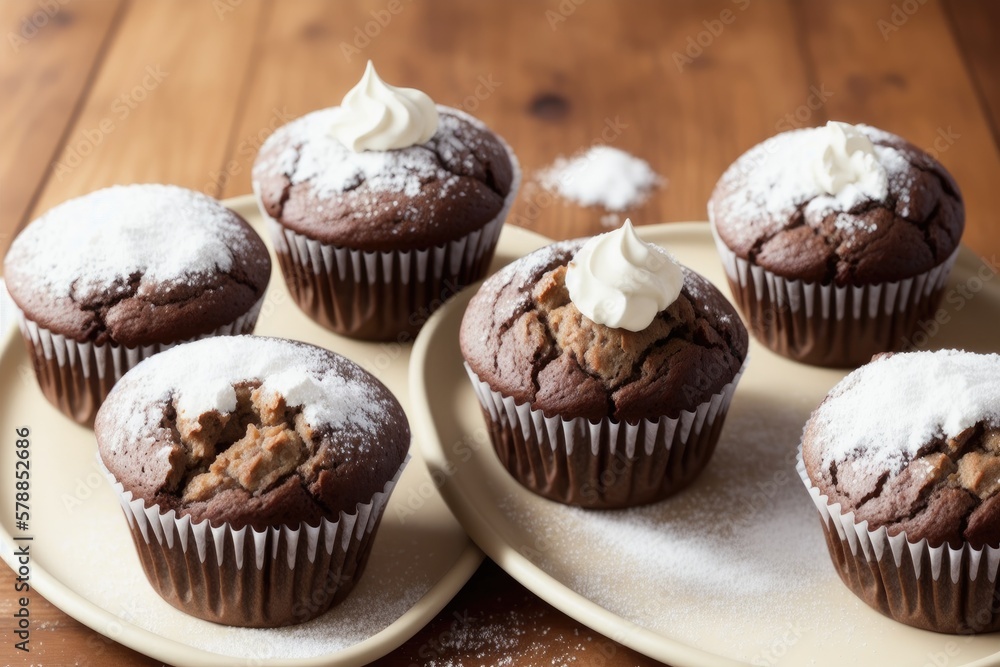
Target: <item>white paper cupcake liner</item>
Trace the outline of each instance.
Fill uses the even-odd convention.
[[[337,333],[368,340],[394,340],[403,335],[412,338],[434,310],[463,287],[482,278],[488,269],[504,223],[516,197],[521,177],[520,167],[512,151],[505,144],[513,167],[511,188],[498,215],[482,227],[458,239],[431,248],[390,251],[363,251],[321,242],[290,229],[268,215],[254,183],[254,192],[258,206],[265,221],[287,285],[299,307],[313,319]]]
[[[694,410],[684,411],[674,418],[664,416],[657,420],[641,420],[635,423],[619,422],[606,418],[597,422],[582,418],[565,419],[559,416],[549,416],[493,389],[466,364],[465,367],[490,426],[491,438],[500,460],[515,479],[535,493],[563,503],[594,508],[628,507],[658,501],[685,487],[702,471],[713,453],[735,390],[748,362],[744,365],[729,383]]]
[[[868,361],[876,353],[901,349],[905,338],[911,335],[920,320],[932,316],[958,255],[958,249],[944,262],[928,271],[908,279],[875,285],[849,286],[826,285],[781,277],[736,255],[722,240],[712,223],[711,228],[734,298],[746,317],[755,336],[771,349],[785,356],[807,363],[831,366],[855,366]]]
[[[840,503],[833,503],[810,481],[799,446],[796,469],[819,513],[832,560],[842,580],[857,596],[875,609],[899,622],[933,631],[956,634],[970,634],[1000,630],[1000,587],[997,582],[1000,548],[989,546],[977,549],[966,543],[956,550],[946,543],[932,548],[927,539],[910,542],[904,532],[891,536],[885,527],[870,530],[868,520],[857,521],[854,512],[844,512]]]
[[[118,498],[130,529],[148,581],[167,602],[192,615],[230,625],[271,627],[303,622],[324,612],[351,590],[364,569],[375,533],[392,492],[409,461],[408,455],[392,479],[369,502],[357,504],[354,513],[341,512],[335,522],[325,518],[316,526],[309,525],[269,527],[259,531],[248,525],[236,530],[228,522],[213,527],[209,521],[192,522],[191,518],[134,497],[98,460]]]
[[[125,373],[146,358],[180,344],[212,336],[248,334],[253,331],[264,300],[263,295],[249,310],[235,320],[212,331],[186,340],[132,347],[113,343],[99,344],[77,341],[63,335],[55,333],[28,318],[20,309],[16,310],[19,327],[33,363],[37,380],[46,398],[65,414],[81,424],[92,424],[98,408],[113,386]]]

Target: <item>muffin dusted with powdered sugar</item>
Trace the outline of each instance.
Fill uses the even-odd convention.
[[[992,602],[998,591],[996,578],[1000,549],[1000,354],[983,355],[957,351],[882,354],[838,383],[811,417],[803,434],[800,471],[822,514],[832,558],[842,579],[863,600],[888,616],[908,624],[937,631],[962,633],[1000,630],[1000,621]]]
[[[60,204],[27,226],[14,241],[3,263],[9,292],[23,315],[21,327],[42,390],[50,401],[79,423],[90,424],[101,401],[117,379],[140,359],[179,342],[214,334],[249,333],[253,328],[270,273],[270,257],[261,239],[239,215],[206,195],[174,186],[147,184],[110,187]]]
[[[897,135],[864,125],[831,122],[824,127],[800,129],[779,134],[751,149],[730,166],[718,182],[707,209],[734,296],[758,339],[775,351],[796,360],[824,366],[858,366],[876,353],[901,349],[918,321],[934,314],[964,229],[964,205],[957,183],[937,160]]]
[[[435,105],[427,95],[414,89],[393,87],[380,80],[370,62],[360,83],[345,96],[341,106],[315,111],[278,129],[263,145],[253,167],[253,187],[270,228],[283,274],[297,303],[310,317],[336,332],[358,338],[409,341],[439,305],[461,288],[485,275],[503,223],[517,190],[520,176],[517,161],[507,144],[478,120],[460,110]]]
[[[351,361],[318,347],[280,339],[239,336],[217,338],[184,344],[145,361],[123,377],[100,410],[95,425],[100,457],[121,497],[147,577],[164,599],[186,612],[209,620],[236,625],[271,626],[307,621],[347,594],[364,568],[378,521],[406,457],[411,433],[399,402],[384,385]],[[154,517],[152,532],[143,517]]]

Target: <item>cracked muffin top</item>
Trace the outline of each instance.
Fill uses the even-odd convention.
[[[472,370],[493,389],[547,415],[598,420],[606,417],[627,422],[678,416],[681,411],[693,409],[718,392],[735,377],[747,355],[748,335],[733,307],[709,281],[685,268],[679,298],[659,313],[645,329],[636,332],[595,323],[583,315],[570,299],[565,280],[567,266],[587,239],[553,243],[509,265],[487,279],[469,304],[460,329],[461,352]]]
[[[884,196],[873,197],[856,188],[846,188],[834,196],[816,185],[810,165],[820,151],[823,128],[809,128],[780,133],[749,150],[727,169],[715,188],[708,207],[709,217],[723,243],[741,258],[781,276],[813,283],[859,286],[901,280],[923,273],[944,262],[957,249],[964,227],[964,206],[958,186],[940,162],[900,137],[869,126],[859,125],[852,127],[871,142],[875,160],[884,169],[887,187]]]
[[[15,239],[3,263],[9,293],[27,318],[50,330],[80,342],[113,343],[129,346],[174,342],[208,334],[249,311],[265,292],[272,265],[264,242],[240,216],[211,197],[189,190],[169,185],[141,184],[106,188],[58,205],[27,226]]]
[[[890,536],[904,532],[911,543],[926,538],[932,547],[947,543],[956,548],[966,541],[976,548],[1000,544],[1000,357],[950,350],[879,355],[839,383],[812,415],[803,432],[802,455],[809,478],[831,504],[840,502],[844,514],[853,510],[857,522],[868,520],[870,530],[885,526]]]
[[[289,229],[325,243],[367,251],[429,248],[464,236],[497,218],[516,183],[517,163],[506,144],[478,120],[456,109],[438,105],[439,128],[427,142],[401,149],[352,151],[331,135],[337,107],[312,112],[278,129],[264,142],[253,168],[254,188],[266,213]]]
[[[395,475],[405,459],[411,437],[406,416],[392,393],[370,374],[340,355],[308,344],[281,339],[249,336],[222,336],[183,344],[142,361],[117,383],[97,415],[95,429],[101,461],[126,490],[142,500],[196,521],[227,522],[235,528],[307,524],[316,526],[324,517],[335,521],[339,512],[354,513],[357,503],[367,503]]]

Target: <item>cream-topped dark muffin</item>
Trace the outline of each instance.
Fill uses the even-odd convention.
[[[801,470],[821,509],[844,525],[824,521],[832,557],[842,580],[870,605],[901,622],[942,632],[980,632],[1000,629],[1000,618],[994,617],[995,565],[969,559],[971,553],[1000,549],[1000,355],[983,355],[954,351],[882,354],[838,384],[812,415],[803,433]],[[853,548],[841,533],[867,521],[870,548]],[[943,557],[947,574],[939,576]],[[992,567],[992,573],[984,573],[979,567]]]
[[[430,248],[460,238],[484,226],[499,215],[514,184],[514,168],[507,147],[483,124],[462,111],[438,106],[439,120],[437,132],[423,144],[395,150],[353,152],[328,133],[339,112],[337,108],[318,110],[281,127],[263,146],[254,167],[256,186],[265,212],[292,230],[327,244],[369,251]]]
[[[406,457],[411,436],[405,414],[392,393],[370,374],[343,357],[311,345],[279,339],[240,336],[209,339],[181,345],[145,361],[123,377],[100,410],[95,425],[100,457],[126,501],[141,501],[140,515],[153,508],[164,528],[152,536],[131,513],[133,537],[149,580],[167,601],[189,613],[226,624],[268,626],[304,621],[322,612],[348,592],[363,569],[388,492]],[[184,542],[187,527],[212,540],[212,529],[223,529],[224,541],[212,557]],[[247,586],[218,590],[211,582],[234,580],[245,577]],[[163,577],[163,572],[180,567],[190,575]],[[264,541],[249,540],[247,529],[270,536]],[[313,589],[328,591],[318,604]],[[324,583],[332,578],[339,582],[333,589]],[[161,532],[179,532],[163,540]],[[262,571],[262,557],[270,563]]]
[[[582,314],[570,299],[565,283],[566,267],[585,240],[557,242],[503,269],[486,281],[468,307],[460,332],[462,354],[473,371],[494,389],[548,415],[629,421],[678,416],[681,411],[694,409],[730,382],[740,369],[747,355],[748,336],[733,307],[707,279],[684,267],[683,286],[677,299],[645,328],[637,332],[597,324]]]
[[[469,304],[460,329],[461,350],[480,398],[500,459],[517,480],[537,493],[564,502],[591,507],[620,507],[652,502],[683,488],[704,467],[714,449],[733,390],[747,356],[748,336],[734,309],[709,281],[678,264],[661,250],[639,240],[628,223],[623,229],[598,238],[554,243],[507,266],[486,281]],[[696,422],[695,413],[711,404],[712,419]],[[512,419],[508,406],[518,406],[518,419]],[[577,280],[584,293],[574,295],[573,287]],[[584,272],[584,279],[574,278],[573,271]],[[596,321],[608,317],[616,326]]]
[[[414,334],[434,309],[458,289],[482,277],[492,257],[500,227],[516,192],[520,172],[510,148],[481,122],[460,110],[434,105],[422,92],[389,86],[379,79],[370,64],[361,83],[346,96],[342,106],[315,111],[278,129],[263,145],[253,168],[253,183],[263,212],[270,220],[278,257],[293,296],[306,313],[334,331],[359,338],[391,339]],[[375,124],[370,108],[384,108],[383,122]]]
[[[774,350],[799,361],[822,365],[845,366],[862,364],[875,353],[899,349],[917,321],[935,309],[964,227],[964,207],[958,185],[938,161],[900,137],[868,126],[831,123],[827,126],[784,132],[751,149],[728,168],[714,190],[708,210],[734,295],[758,338]]]
[[[174,186],[145,184],[109,187],[60,204],[27,226],[13,242],[3,264],[9,292],[23,315],[22,328],[42,390],[50,401],[80,423],[90,423],[101,401],[117,379],[140,359],[178,342],[219,333],[249,333],[253,327],[270,274],[270,259],[265,245],[244,219],[209,196]]]

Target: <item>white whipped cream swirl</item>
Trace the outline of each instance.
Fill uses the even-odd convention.
[[[439,120],[436,106],[429,96],[417,89],[396,87],[385,83],[377,74],[370,60],[360,82],[344,96],[341,106],[337,108],[330,134],[354,152],[400,149],[424,143],[432,137],[437,130]]]
[[[813,164],[813,176],[817,186],[823,192],[835,196],[851,187],[871,199],[882,200],[886,197],[888,190],[888,182],[886,170],[878,161],[872,143],[856,126],[841,122],[829,121],[825,127],[817,130],[820,143],[817,157]]]
[[[583,315],[598,324],[639,332],[649,326],[658,313],[670,306],[680,294],[684,280],[682,268],[666,251],[656,245],[644,242],[637,236],[630,221],[626,219],[624,225],[619,229],[593,237],[584,244],[567,267],[566,282],[570,298]]]

